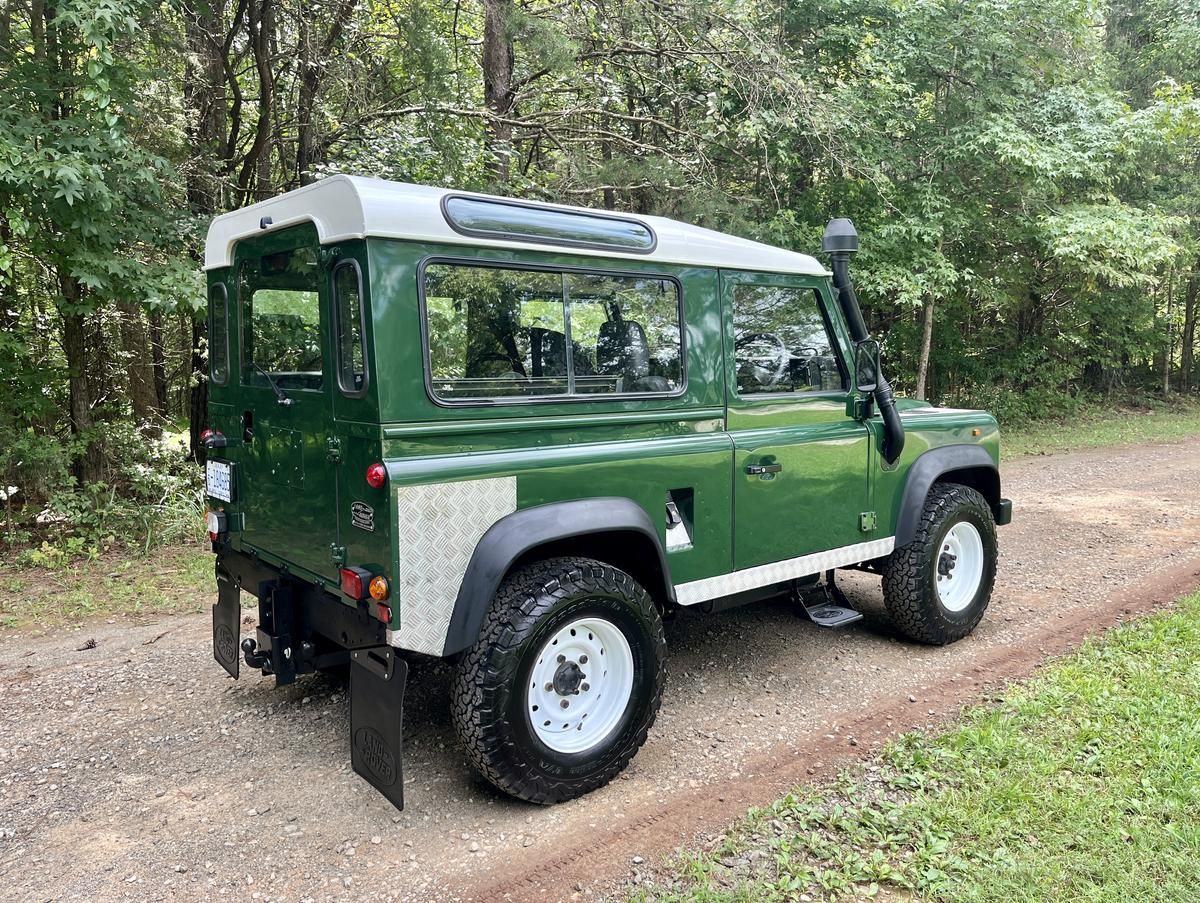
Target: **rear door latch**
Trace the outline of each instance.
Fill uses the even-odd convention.
[[[333,463],[337,463],[341,461],[341,442],[339,438],[335,436],[328,436],[326,440],[327,450],[327,459]]]

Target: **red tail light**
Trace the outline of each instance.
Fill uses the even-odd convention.
[[[366,598],[369,591],[369,583],[372,576],[370,572],[362,568],[352,567],[340,569],[340,586],[343,593],[352,599],[359,600]]]
[[[205,428],[200,434],[199,438],[202,443],[206,442],[210,438],[215,435],[215,431],[210,428]]]
[[[385,466],[381,463],[377,462],[370,465],[366,471],[366,482],[373,488],[379,489],[385,485],[387,480],[387,472]]]

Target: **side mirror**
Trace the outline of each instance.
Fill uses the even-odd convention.
[[[878,341],[871,339],[865,339],[855,344],[855,384],[858,391],[864,394],[874,393],[878,383],[878,375],[880,371],[879,359],[880,351]]]

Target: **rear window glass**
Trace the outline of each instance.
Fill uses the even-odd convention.
[[[226,288],[223,284],[215,284],[210,288],[209,297],[209,338],[208,336],[210,378],[213,383],[222,384],[227,382],[229,373],[228,366],[229,348],[228,337],[228,300]]]
[[[353,395],[363,392],[366,387],[366,374],[363,337],[363,318],[360,271],[354,262],[344,262],[335,269],[333,279],[337,320],[338,374],[339,386],[344,393]]]
[[[626,275],[570,273],[487,267],[435,262],[425,268],[424,289],[431,389],[436,398],[452,401],[589,395],[672,394],[683,387],[683,356],[679,288],[672,279]]]
[[[323,381],[317,253],[313,248],[302,248],[265,256],[261,259],[243,262],[239,272],[239,289],[243,327],[243,357],[242,380],[249,384],[269,384],[264,372],[281,388],[319,389]]]

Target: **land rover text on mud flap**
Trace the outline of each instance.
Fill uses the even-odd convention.
[[[825,237],[832,273],[811,257],[660,218],[540,204],[339,175],[215,219],[207,240],[211,420],[205,433],[208,518],[219,588],[213,614],[213,656],[236,678],[242,661],[285,684],[308,672],[349,666],[352,767],[397,805],[402,805],[401,714],[408,659],[429,655],[454,661],[452,719],[471,760],[493,785],[521,799],[547,804],[579,796],[613,779],[643,744],[658,712],[664,676],[663,616],[683,605],[710,611],[791,591],[799,614],[832,628],[860,619],[833,583],[836,568],[858,568],[882,575],[884,600],[899,633],[938,645],[966,636],[985,614],[996,572],[996,526],[1011,519],[998,479],[998,424],[987,414],[892,398],[847,272],[858,239],[848,220],[831,221]],[[259,599],[257,636],[240,639],[240,593]]]

